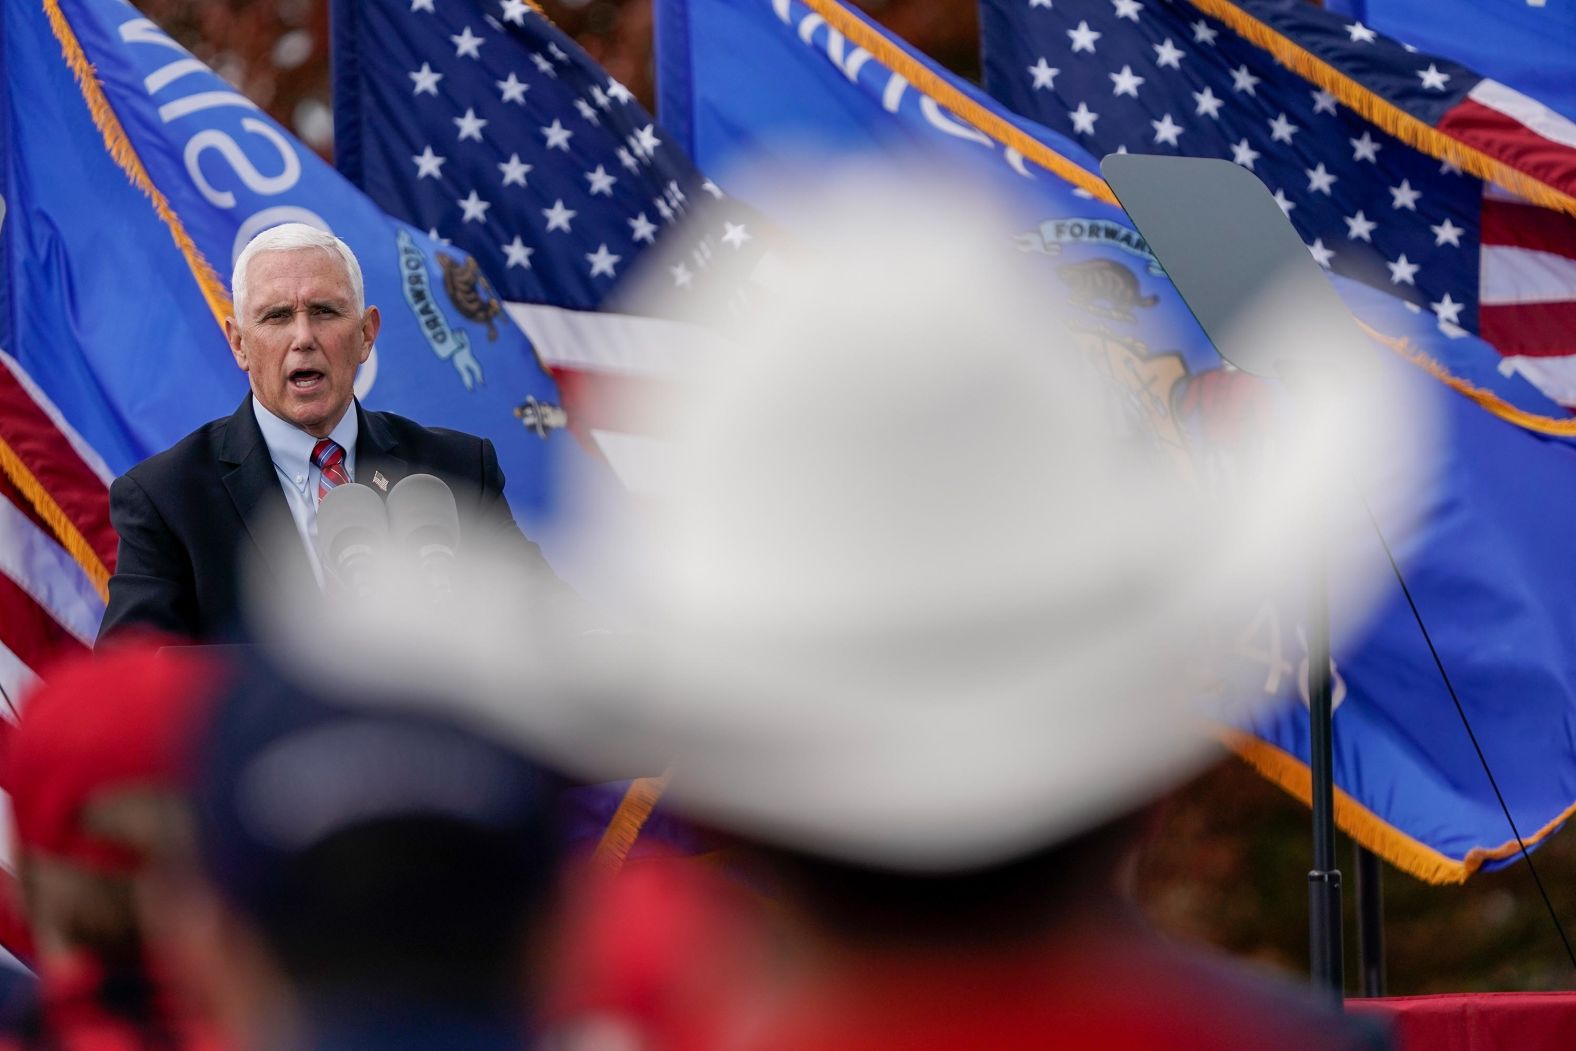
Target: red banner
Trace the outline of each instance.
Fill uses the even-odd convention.
[[[1399,1051],[1563,1051],[1576,1046],[1576,992],[1447,994],[1348,1001],[1348,1011],[1390,1019]]]

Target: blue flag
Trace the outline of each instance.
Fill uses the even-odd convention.
[[[807,141],[832,149],[888,150],[892,143],[920,144],[955,159],[972,155],[981,180],[1011,175],[1023,213],[1025,264],[1045,267],[1048,289],[1077,280],[1059,269],[1092,258],[1123,267],[1153,308],[1135,306],[1132,294],[1113,293],[1132,318],[1091,317],[1090,330],[1126,347],[1183,434],[1208,429],[1248,393],[1241,374],[1220,369],[1212,352],[1195,351],[1191,322],[1162,323],[1160,313],[1176,302],[1175,290],[1117,243],[1126,219],[1100,200],[1093,160],[1063,134],[1040,129],[991,102],[833,0],[661,0],[658,4],[660,109],[703,167],[731,187],[728,171],[747,154],[788,165]],[[1561,537],[1564,517],[1576,511],[1576,453],[1566,439],[1574,430],[1561,408],[1519,376],[1501,374],[1495,351],[1457,325],[1444,332],[1435,315],[1368,286],[1338,277],[1335,284],[1350,308],[1396,355],[1440,414],[1439,485],[1428,496],[1421,527],[1386,531],[1525,840],[1533,846],[1566,819],[1576,798],[1576,751],[1565,734],[1548,732],[1576,718],[1575,557]],[[1418,877],[1447,883],[1516,858],[1519,850],[1400,594],[1392,588],[1363,644],[1337,652],[1336,776],[1338,817],[1346,831]],[[1289,699],[1231,736],[1235,746],[1269,776],[1307,799],[1307,711],[1295,701],[1306,663],[1295,611],[1266,608],[1239,640],[1243,661],[1261,668],[1265,693]],[[1383,551],[1369,531],[1371,565],[1388,573]],[[1095,219],[1111,225],[1090,244]],[[1109,300],[1091,306],[1117,314]]]
[[[1529,0],[1513,3],[1485,4],[1475,0],[1325,0],[1324,9],[1362,22],[1380,32],[1418,48],[1452,58],[1538,100],[1576,121],[1576,76],[1572,76],[1571,61],[1576,52],[1576,5]]]
[[[230,355],[222,329],[231,261],[254,233],[283,221],[304,221],[333,231],[349,243],[363,266],[368,303],[379,305],[385,322],[373,355],[357,377],[357,395],[370,406],[492,437],[508,479],[507,495],[528,532],[546,525],[552,511],[554,468],[581,452],[556,421],[558,389],[472,259],[406,224],[396,222],[135,9],[114,0],[53,0],[43,5],[6,5],[3,40],[9,102],[4,136],[6,307],[0,339],[60,411],[116,474],[171,444],[204,421],[232,412],[247,386]]]

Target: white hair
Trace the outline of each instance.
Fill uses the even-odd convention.
[[[364,284],[361,268],[355,255],[344,241],[333,234],[303,223],[287,223],[264,230],[250,241],[235,260],[231,283],[234,314],[239,321],[245,322],[244,303],[247,296],[247,271],[251,261],[257,255],[265,252],[292,251],[314,248],[333,252],[343,264],[350,283],[355,312],[359,315],[364,309]]]

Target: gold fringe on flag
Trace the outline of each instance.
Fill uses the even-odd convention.
[[[596,847],[591,860],[592,871],[603,876],[616,875],[625,863],[640,833],[661,798],[672,772],[665,772],[659,776],[638,778],[632,781]]]
[[[66,550],[81,567],[101,598],[108,601],[107,583],[110,575],[108,569],[83,534],[5,439],[0,439],[0,471],[34,508]]]
[[[111,158],[122,168],[134,186],[150,199],[159,217],[169,229],[176,245],[186,260],[216,321],[222,328],[231,311],[231,303],[224,283],[194,243],[168,201],[152,180],[103,91],[93,67],[84,52],[57,0],[44,0],[44,8],[63,55],[71,69]]]
[[[1495,158],[1444,133],[1374,93],[1290,39],[1242,10],[1230,0],[1187,0],[1194,8],[1223,22],[1247,40],[1266,51],[1286,67],[1334,95],[1342,103],[1389,134],[1430,155],[1452,163],[1478,177],[1498,184],[1537,204],[1576,215],[1576,198],[1517,168]]]
[[[1355,841],[1416,878],[1434,884],[1461,884],[1486,862],[1517,856],[1521,848],[1514,838],[1494,848],[1472,848],[1461,862],[1450,858],[1403,833],[1338,788],[1334,788],[1334,807],[1337,826]],[[1223,737],[1228,746],[1263,776],[1305,804],[1311,806],[1311,774],[1307,765],[1271,744],[1237,731],[1223,731]],[[1521,841],[1530,849],[1545,839],[1576,813],[1575,803],[1548,823]]]
[[[1505,401],[1493,392],[1476,386],[1451,374],[1443,365],[1415,348],[1409,339],[1386,336],[1359,319],[1354,319],[1365,332],[1397,354],[1447,386],[1470,399],[1492,414],[1526,430],[1557,437],[1576,437],[1576,418],[1555,418],[1523,410]]]

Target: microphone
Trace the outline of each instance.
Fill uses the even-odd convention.
[[[459,521],[455,499],[450,486],[431,474],[413,474],[399,481],[388,494],[387,509],[390,530],[394,542],[411,553],[434,590],[444,594],[452,593],[452,575],[459,539]]]
[[[317,548],[322,565],[335,578],[359,597],[368,597],[374,590],[375,564],[378,554],[388,545],[389,521],[381,497],[367,485],[348,483],[333,488],[322,498],[317,511]]]

